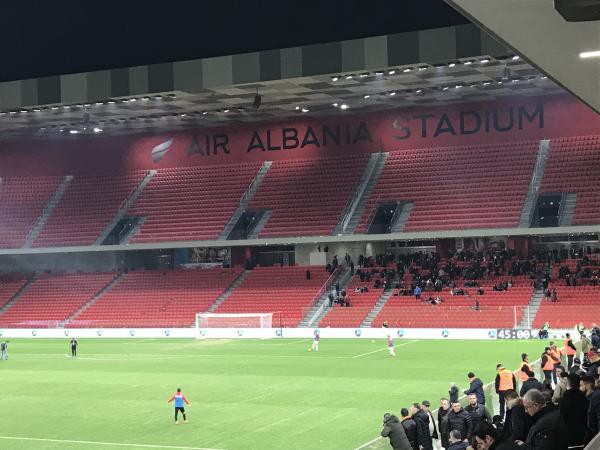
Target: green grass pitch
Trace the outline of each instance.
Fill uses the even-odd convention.
[[[0,407],[2,414],[0,429],[0,448],[7,450],[55,449],[76,450],[200,448],[233,450],[260,449],[354,449],[378,436],[384,412],[396,412],[411,402],[427,399],[437,406],[440,396],[446,396],[450,381],[455,381],[461,389],[467,384],[466,373],[472,369],[486,383],[493,380],[496,363],[501,362],[513,370],[518,366],[521,352],[528,352],[534,360],[544,348],[541,341],[396,340],[396,359],[388,355],[384,340],[321,340],[319,353],[309,352],[311,340],[184,340],[174,339],[80,340],[79,358],[68,358],[68,340],[13,339],[10,345],[9,360],[0,362]],[[193,404],[187,408],[190,423],[174,425],[172,405],[165,402],[179,386]],[[369,448],[389,448],[387,441],[381,440]]]

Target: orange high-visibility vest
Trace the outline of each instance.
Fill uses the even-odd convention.
[[[570,339],[565,339],[564,342],[564,353],[567,355],[575,355],[576,353],[576,351],[571,348],[568,344],[573,340]]]
[[[546,371],[552,371],[554,368],[554,362],[550,355],[546,354],[545,355],[547,359],[546,362],[543,367],[543,370]]]
[[[551,349],[550,351],[554,356],[556,359],[555,365],[560,365],[561,363],[561,354],[560,350],[556,349],[557,350]]]
[[[520,372],[521,381],[525,381],[528,380],[529,377],[525,372],[521,371]],[[520,366],[526,365],[529,371],[533,372],[532,366],[527,362],[523,361],[522,365]]]
[[[513,375],[511,371],[505,368],[502,368],[498,373],[500,377],[498,390],[500,391],[504,391],[509,390],[514,388],[513,383]]]

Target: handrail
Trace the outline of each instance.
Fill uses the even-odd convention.
[[[377,196],[377,197],[374,204],[375,206],[372,210],[369,216],[367,223],[367,227],[366,229],[367,233],[370,228],[375,217],[377,211],[379,207],[378,205],[380,204],[381,196]]]
[[[389,229],[391,233],[393,227],[398,219],[398,218],[404,209],[405,203],[399,202],[401,201],[396,201],[396,208],[392,217],[390,221],[390,225]]]
[[[326,291],[330,290],[334,280],[341,274],[342,270],[342,266],[338,266],[338,267],[329,277],[321,288],[319,293],[316,298],[313,299],[313,306],[316,306],[318,300]],[[315,319],[321,314],[324,309],[327,302],[323,301],[319,306],[315,312],[309,320],[307,324],[309,327],[313,325]]]
[[[367,174],[364,178],[359,185],[358,191],[354,197],[353,195],[353,202],[350,210],[344,219],[342,223],[342,231],[345,231],[351,218],[355,211],[358,204],[362,198],[364,194],[367,185],[371,178],[376,167],[383,157],[383,153],[379,151],[378,157],[368,162],[374,161],[370,167]]]

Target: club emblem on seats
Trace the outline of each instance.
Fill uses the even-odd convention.
[[[166,141],[158,145],[153,148],[151,154],[153,162],[157,163],[160,162],[169,150],[173,142],[173,138],[171,138]]]

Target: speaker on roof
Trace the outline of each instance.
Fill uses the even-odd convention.
[[[570,22],[591,21],[600,20],[600,0],[554,0],[554,5],[556,10],[566,21]]]

